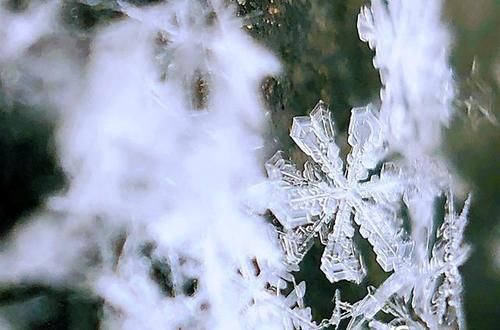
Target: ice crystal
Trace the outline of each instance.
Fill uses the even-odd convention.
[[[378,164],[385,150],[381,127],[375,111],[371,105],[363,108],[352,109],[348,141],[351,146],[345,170],[339,154],[339,148],[335,142],[333,124],[330,113],[324,103],[320,101],[308,117],[298,117],[294,119],[291,135],[299,147],[314,160],[305,163],[303,174],[279,152],[266,164],[269,177],[278,182],[285,195],[282,200],[270,208],[284,227],[281,237],[288,261],[298,264],[311,245],[314,237],[318,234],[326,245],[322,260],[321,268],[330,281],[349,280],[360,284],[366,271],[353,242],[354,229],[352,219],[360,226],[360,232],[372,245],[377,256],[377,260],[385,271],[391,271],[409,257],[412,247],[396,218],[397,204],[401,196],[401,179],[398,171],[394,164],[386,164],[378,174],[368,177],[369,171]],[[334,228],[329,232],[332,222]]]
[[[452,191],[446,194],[446,216],[434,239],[428,232],[424,238],[419,233],[421,227],[433,230],[427,219],[434,211],[422,209],[444,192],[445,187],[450,187],[449,175],[436,159],[421,159],[419,164],[402,160],[397,163],[383,162],[387,149],[380,121],[373,106],[352,109],[348,140],[351,149],[344,167],[335,139],[334,126],[327,105],[320,101],[308,117],[295,117],[290,136],[309,157],[302,172],[279,151],[265,165],[273,184],[274,200],[269,207],[283,227],[278,230],[287,263],[298,266],[318,235],[325,246],[320,267],[330,281],[348,280],[359,284],[367,272],[353,238],[355,230],[353,220],[359,227],[360,234],[372,245],[378,263],[384,271],[393,273],[378,288],[368,287],[368,296],[353,304],[340,301],[340,294],[336,293],[334,311],[330,320],[325,320],[319,325],[338,325],[344,319],[350,318],[349,328],[355,329],[368,325],[375,329],[385,329],[390,326],[404,325],[414,328],[446,326],[463,326],[464,320],[461,304],[461,279],[457,268],[467,259],[468,247],[462,243],[470,200],[468,199],[460,215],[455,213]],[[402,206],[409,209],[412,226],[412,237],[403,228]],[[387,325],[375,318],[378,313],[390,314],[394,319]],[[381,170],[375,168],[382,163]]]
[[[409,2],[372,0],[370,7],[363,7],[357,21],[359,35],[375,52],[374,65],[379,71],[382,85],[380,108],[372,105],[352,109],[347,139],[350,150],[344,162],[335,139],[334,124],[327,106],[321,100],[308,116],[294,118],[290,135],[299,148],[309,157],[302,171],[281,152],[276,153],[266,164],[274,198],[268,205],[280,224],[278,231],[286,262],[297,269],[317,236],[325,246],[320,267],[331,282],[346,280],[360,284],[367,270],[361,258],[362,253],[353,240],[356,229],[371,245],[381,269],[390,274],[379,287],[367,286],[367,296],[353,303],[341,301],[339,291],[335,293],[332,317],[319,323],[318,328],[333,326],[338,327],[345,322],[348,329],[410,329],[465,328],[465,323],[461,300],[462,282],[458,269],[467,260],[468,248],[462,240],[471,198],[466,200],[461,213],[455,212],[454,181],[450,170],[438,151],[442,127],[447,125],[453,113],[454,84],[451,70],[447,62],[449,38],[440,21],[440,1]],[[444,219],[436,231],[437,206],[445,198]]]
[[[9,236],[0,252],[0,283],[42,283],[84,286],[103,300],[102,327],[113,329],[317,329],[349,323],[347,328],[463,328],[465,323],[461,303],[462,282],[458,269],[469,253],[462,240],[470,201],[466,201],[461,213],[456,212],[450,175],[443,161],[433,153],[439,145],[440,128],[450,119],[453,81],[446,61],[448,37],[439,22],[439,1],[372,0],[372,7],[363,8],[358,20],[359,35],[376,51],[375,66],[380,72],[382,87],[380,109],[373,105],[352,109],[348,132],[349,154],[342,158],[332,118],[326,104],[321,101],[308,116],[295,118],[290,136],[309,158],[301,171],[280,152],[266,164],[274,192],[248,201],[246,189],[263,181],[258,151],[263,149],[260,133],[263,116],[259,85],[264,77],[278,73],[277,59],[245,35],[232,7],[222,0],[199,1],[179,0],[138,8],[123,1],[80,0],[87,5],[121,11],[122,19],[93,30],[87,57],[65,70],[57,86],[69,86],[45,91],[57,110],[57,150],[69,187],[50,199]],[[331,282],[346,280],[360,284],[367,271],[354,240],[356,230],[369,242],[387,279],[378,287],[367,286],[367,296],[355,302],[343,301],[336,290],[331,318],[316,323],[305,300],[306,283],[296,283],[291,271],[296,270],[317,236],[325,246],[320,267]],[[55,21],[63,2],[54,0],[30,5],[25,15],[0,10],[1,72],[32,49],[54,48],[48,37],[70,38]],[[277,235],[261,215],[245,212],[270,196],[270,208],[281,224]],[[433,206],[445,194],[446,198],[445,216],[439,229],[435,230]],[[52,66],[32,62],[45,80],[54,74]],[[1,84],[12,88],[16,80],[1,76]],[[280,238],[286,263],[282,261],[276,238]]]
[[[375,51],[374,66],[379,72],[382,88],[380,92],[381,102],[381,116],[386,123],[387,134],[393,148],[397,149],[407,157],[434,149],[439,145],[441,127],[448,123],[453,114],[452,102],[455,90],[453,80],[453,73],[448,64],[449,34],[440,21],[442,0],[424,0],[413,3],[397,0],[386,1],[382,0],[372,0],[370,7],[363,7],[358,17],[358,31],[360,39],[366,42]]]
[[[457,105],[463,110],[464,114],[471,124],[473,128],[477,128],[481,122],[486,121],[494,125],[498,125],[498,121],[492,111],[493,107],[493,93],[492,89],[481,77],[478,64],[474,58],[471,68],[469,77],[465,81],[463,85],[461,97],[457,101]]]

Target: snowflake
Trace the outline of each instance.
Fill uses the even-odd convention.
[[[432,256],[430,260],[414,260],[397,270],[377,288],[369,287],[367,296],[350,307],[351,320],[348,329],[361,327],[364,322],[369,321],[370,327],[376,329],[391,329],[397,326],[404,326],[414,329],[435,329],[444,327],[448,329],[461,329],[465,327],[465,320],[461,302],[462,280],[457,268],[466,261],[470,250],[469,246],[463,243],[463,236],[470,204],[470,197],[466,200],[461,213],[457,214],[454,208],[452,191],[447,194],[446,212],[443,223],[438,230],[436,240],[432,249]],[[379,311],[394,317],[388,325],[393,327],[386,328],[384,324],[374,318]]]
[[[266,166],[269,176],[284,194],[270,209],[285,228],[280,234],[288,262],[298,264],[312,245],[314,236],[319,235],[326,248],[323,255],[321,268],[331,282],[345,279],[359,284],[365,275],[366,270],[353,242],[354,229],[351,217],[359,225],[361,235],[371,243],[377,256],[377,260],[385,271],[391,271],[410,256],[412,248],[397,216],[398,205],[402,194],[400,173],[397,166],[391,163],[384,164],[379,175],[369,175],[371,170],[375,168],[385,153],[385,148],[381,125],[372,106],[353,108],[351,117],[348,141],[352,148],[347,158],[345,169],[336,143],[331,115],[325,103],[320,101],[308,117],[295,117],[290,135],[297,144],[312,160],[305,162],[303,174],[289,161],[285,159],[282,152],[278,152],[267,162]]]
[[[471,124],[472,128],[477,129],[482,122],[486,121],[494,125],[498,125],[497,119],[492,111],[493,107],[493,92],[491,87],[482,79],[477,61],[474,58],[470,71],[470,75],[463,84],[461,97],[456,100],[456,104],[462,111],[462,116],[465,116]]]
[[[352,110],[347,140],[351,148],[344,165],[335,137],[333,121],[326,104],[320,101],[308,116],[294,118],[290,136],[309,158],[302,172],[279,151],[265,165],[272,183],[274,196],[270,209],[283,227],[278,231],[287,262],[296,268],[312,245],[317,235],[325,246],[320,267],[331,282],[346,280],[359,284],[367,272],[353,239],[356,222],[360,233],[372,246],[379,264],[385,272],[393,272],[378,288],[368,286],[368,294],[358,302],[351,304],[341,301],[339,291],[334,298],[335,306],[331,318],[320,323],[317,327],[338,326],[343,319],[350,319],[348,329],[359,329],[367,324],[373,329],[386,329],[403,325],[412,328],[438,327],[445,325],[462,327],[464,323],[461,300],[462,286],[458,268],[466,259],[469,249],[462,242],[470,202],[468,198],[461,215],[455,213],[448,171],[439,161],[430,157],[419,159],[419,163],[402,159],[399,163],[386,161],[388,150],[384,137],[384,124],[379,120],[377,111],[370,105]],[[431,205],[445,190],[448,186],[445,218],[435,237],[431,238],[433,211]],[[412,232],[411,240],[404,228],[401,211],[403,205],[408,209]],[[387,324],[377,320],[379,312],[387,314],[393,319]]]

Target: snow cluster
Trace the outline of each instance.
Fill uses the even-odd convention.
[[[465,328],[461,297],[462,281],[457,268],[466,261],[469,249],[462,241],[470,200],[466,201],[461,212],[455,212],[454,181],[445,161],[439,154],[441,129],[451,120],[454,89],[451,70],[447,62],[449,37],[440,20],[440,1],[422,1],[416,2],[371,0],[371,6],[362,8],[358,18],[358,29],[361,40],[366,41],[376,54],[373,63],[379,71],[382,84],[380,106],[371,105],[352,109],[347,141],[351,148],[345,164],[339,154],[331,113],[321,100],[308,116],[294,118],[290,136],[309,158],[302,172],[279,151],[266,164],[268,175],[273,183],[274,198],[270,201],[270,209],[282,225],[279,236],[288,263],[298,266],[318,235],[325,247],[320,268],[331,282],[346,280],[361,284],[367,270],[354,240],[355,228],[370,243],[382,270],[391,274],[377,289],[368,285],[366,297],[354,303],[342,302],[337,291],[332,317],[321,324],[339,326],[341,322],[349,329],[396,329],[422,329]],[[439,200],[446,199],[444,218],[436,224]]]
[[[104,312],[100,327],[114,329],[280,329],[285,325],[289,328],[310,318],[310,310],[303,307],[303,283],[285,297],[284,290],[292,279],[282,259],[273,227],[261,216],[253,213],[255,198],[247,189],[265,180],[262,164],[264,109],[259,85],[265,77],[279,72],[280,66],[276,58],[245,34],[232,8],[223,1],[176,0],[153,6],[137,7],[113,1],[114,8],[123,12],[125,17],[95,31],[83,60],[69,60],[63,53],[57,66],[72,68],[59,74],[30,60],[30,52],[47,44],[52,47],[55,38],[62,43],[71,37],[57,21],[61,2],[35,2],[23,13],[2,12],[1,43],[9,45],[1,50],[2,65],[20,76],[39,80],[45,88],[39,95],[56,109],[58,157],[68,179],[68,188],[47,200],[46,206],[17,227],[3,245],[0,255],[0,280],[3,285],[26,283],[79,286],[89,289],[104,300]],[[26,102],[37,102],[23,82],[5,79],[4,84],[9,91],[26,96]],[[64,47],[42,51],[42,62],[47,53],[66,51]],[[55,80],[62,88],[51,88]]]
[[[278,60],[244,33],[231,5],[222,0],[175,0],[140,8],[121,1],[80,1],[88,5],[106,6],[123,14],[122,18],[93,30],[91,38],[81,38],[65,29],[60,19],[63,1],[32,1],[24,12],[12,12],[0,6],[0,79],[3,90],[26,102],[51,104],[57,127],[57,154],[68,181],[66,189],[49,198],[44,206],[15,229],[0,247],[0,282],[3,286],[27,283],[84,287],[103,300],[102,329],[316,329],[346,325],[351,329],[433,328],[464,328],[459,267],[467,258],[468,248],[462,241],[470,201],[466,201],[461,212],[455,210],[452,175],[438,152],[441,131],[451,118],[454,87],[448,60],[448,34],[440,22],[440,1],[372,0],[372,5],[362,9],[358,19],[359,36],[375,50],[374,66],[379,69],[382,85],[380,106],[370,105],[352,110],[348,141],[351,149],[345,161],[341,158],[328,105],[320,102],[308,116],[294,118],[291,137],[310,159],[301,171],[280,152],[266,163],[269,180],[262,169],[264,107],[259,85],[266,76],[280,73]],[[350,304],[336,292],[331,319],[313,322],[310,308],[304,305],[305,283],[296,283],[292,274],[318,235],[326,246],[320,267],[331,282],[346,280],[361,284],[367,270],[353,237],[357,231],[370,243],[382,270],[391,274],[379,288],[367,287],[366,297]],[[434,223],[435,204],[445,195],[445,215],[439,227]],[[276,229],[261,216],[266,204],[282,225]],[[2,328],[16,327],[0,314]],[[388,324],[384,324],[380,314],[392,316]]]

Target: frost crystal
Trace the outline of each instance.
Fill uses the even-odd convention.
[[[113,329],[323,329],[331,326],[352,329],[424,329],[463,328],[465,324],[461,298],[462,280],[458,271],[470,251],[463,239],[470,199],[466,200],[461,212],[456,212],[452,178],[443,160],[437,156],[442,126],[452,117],[453,77],[447,61],[449,37],[440,22],[440,1],[371,0],[371,7],[363,8],[358,19],[359,36],[377,53],[374,62],[382,81],[380,109],[372,105],[352,109],[347,141],[351,148],[345,160],[340,154],[331,115],[325,103],[319,102],[309,116],[294,118],[291,138],[309,158],[301,171],[279,151],[266,165],[273,194],[249,197],[246,190],[265,180],[260,170],[259,153],[263,146],[259,129],[264,121],[259,87],[263,78],[279,71],[277,59],[246,36],[232,6],[223,0],[175,0],[138,8],[125,1],[80,0],[87,5],[121,11],[122,19],[94,28],[86,55],[62,71],[55,88],[42,91],[57,110],[57,153],[68,179],[68,188],[51,197],[6,238],[0,251],[0,285],[25,284],[74,285],[86,288],[102,300],[103,306],[100,328]],[[296,283],[293,274],[318,235],[325,247],[320,267],[331,282],[346,280],[360,284],[367,272],[354,239],[357,230],[369,242],[387,279],[378,287],[367,286],[367,296],[355,302],[343,301],[336,290],[331,318],[316,323],[305,303],[306,283]],[[11,13],[0,8],[0,71],[9,73],[18,58],[28,59],[28,50],[55,49],[49,37],[59,33],[76,45],[80,43],[55,22],[65,2],[55,0],[31,3],[25,13]],[[269,207],[281,224],[277,234],[261,215],[245,211],[259,208],[269,198]],[[34,77],[43,76],[41,86],[52,86],[52,66],[34,64]],[[445,203],[443,223],[435,223],[435,204]],[[0,84],[14,88],[16,83],[11,74],[0,76]],[[7,327],[0,312],[0,327]],[[277,242],[280,237],[285,263]]]
[[[380,113],[387,126],[387,134],[392,146],[407,157],[436,148],[439,144],[441,126],[447,125],[453,113],[452,101],[455,93],[452,70],[448,64],[448,48],[450,37],[440,21],[442,0],[421,0],[416,3],[399,0],[371,0],[371,7],[363,7],[358,17],[358,31],[360,39],[366,42],[376,52],[373,61],[374,67],[378,69],[382,86],[380,93],[382,103]]]
[[[493,92],[491,87],[481,78],[478,65],[475,59],[474,60],[471,67],[470,76],[465,80],[462,92],[463,96],[455,102],[463,110],[464,114],[468,119],[475,130],[481,122],[486,121],[494,125],[498,125],[498,121],[492,111],[493,107]]]
[[[458,269],[466,260],[469,248],[462,242],[470,200],[466,201],[460,214],[455,213],[452,176],[444,161],[437,155],[442,127],[451,119],[454,84],[447,60],[449,37],[440,22],[440,1],[409,2],[372,0],[370,7],[363,8],[358,18],[358,34],[375,52],[374,65],[379,71],[382,85],[380,109],[372,105],[352,109],[347,141],[351,148],[344,163],[335,140],[334,125],[326,105],[320,101],[309,116],[294,118],[290,136],[309,158],[301,171],[279,151],[266,164],[274,198],[268,206],[281,225],[278,231],[287,262],[297,269],[316,237],[325,245],[320,268],[331,282],[346,280],[360,284],[367,271],[354,241],[355,229],[371,244],[380,268],[390,276],[378,287],[367,286],[367,296],[354,303],[342,302],[338,291],[335,296],[332,317],[319,323],[318,328],[331,326],[352,329],[419,329],[464,328],[465,324],[461,298],[462,282]],[[445,196],[445,218],[437,230],[435,211]]]
[[[347,157],[347,166],[343,165],[335,139],[334,126],[327,105],[320,101],[309,116],[294,118],[290,136],[309,157],[302,172],[279,151],[265,165],[273,186],[274,198],[270,208],[283,227],[278,231],[287,262],[297,267],[311,246],[317,235],[325,246],[320,267],[330,281],[348,280],[359,284],[367,272],[353,239],[355,231],[353,220],[358,225],[361,236],[368,240],[377,256],[377,262],[385,272],[393,272],[378,288],[368,287],[368,294],[354,305],[340,301],[340,293],[336,292],[334,309],[331,319],[322,321],[318,327],[340,324],[342,320],[350,318],[348,329],[358,329],[368,325],[374,329],[387,329],[401,325],[413,328],[463,326],[464,320],[461,304],[461,278],[457,268],[467,259],[468,247],[462,243],[470,202],[468,198],[460,215],[455,213],[451,189],[446,195],[446,216],[434,239],[427,230],[422,236],[422,228],[432,229],[432,204],[450,183],[446,168],[437,160],[423,157],[418,164],[412,161],[382,162],[388,152],[381,123],[373,106],[352,109],[348,140],[351,150]],[[404,230],[401,211],[403,207],[408,208],[412,227],[412,237]],[[381,312],[393,317],[388,325],[376,319]],[[429,242],[435,242],[428,250]],[[381,170],[376,169],[382,163]]]
[[[281,237],[289,262],[298,263],[310,247],[317,233],[326,247],[323,255],[321,268],[331,282],[346,279],[360,284],[366,271],[353,242],[354,229],[352,219],[360,226],[360,232],[372,245],[377,256],[377,260],[385,271],[391,271],[409,257],[412,247],[396,216],[397,207],[402,191],[401,178],[394,164],[386,164],[378,175],[368,176],[370,170],[376,166],[385,153],[384,140],[381,134],[382,129],[376,113],[371,105],[363,108],[352,109],[348,141],[351,146],[351,151],[347,158],[347,164],[345,170],[334,137],[334,131],[330,113],[324,103],[320,101],[308,117],[296,117],[290,134],[299,147],[314,160],[305,163],[303,174],[279,152],[273,156],[266,165],[269,177],[283,189],[284,194],[279,201],[270,208],[284,227]],[[333,230],[329,230],[333,222]]]
[[[439,155],[441,131],[453,114],[454,83],[451,70],[447,62],[449,38],[440,21],[440,1],[423,1],[417,2],[372,0],[370,7],[362,8],[358,18],[358,34],[375,52],[374,65],[379,71],[382,85],[380,109],[372,105],[352,109],[347,140],[351,148],[344,163],[337,144],[331,115],[324,103],[320,101],[309,116],[294,118],[290,136],[309,158],[301,171],[279,151],[266,164],[273,195],[269,208],[281,224],[278,231],[287,262],[296,270],[317,236],[325,246],[320,267],[331,282],[346,280],[360,284],[367,271],[361,258],[362,251],[358,249],[353,239],[356,229],[371,245],[382,270],[390,274],[378,288],[368,285],[366,297],[352,303],[341,301],[339,290],[335,295],[332,317],[320,322],[317,328],[336,327],[352,329],[454,329],[466,327],[461,299],[462,281],[458,269],[465,261],[469,250],[463,239],[470,199],[466,200],[461,213],[455,213],[454,182],[445,161]],[[437,208],[445,198],[444,220],[437,220]]]

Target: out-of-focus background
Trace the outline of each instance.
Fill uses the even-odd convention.
[[[465,237],[474,249],[462,271],[465,282],[465,306],[468,328],[473,329],[496,329],[500,323],[499,305],[500,293],[500,118],[498,91],[500,82],[500,2],[496,0],[446,0],[444,18],[454,36],[452,58],[459,94],[456,104],[458,115],[446,134],[446,141],[443,147],[467,189],[473,190],[473,204]],[[380,86],[377,73],[371,63],[373,54],[358,37],[356,29],[357,12],[366,1],[354,0],[236,0],[238,14],[244,18],[244,29],[279,56],[283,64],[283,75],[265,80],[262,89],[270,111],[269,130],[269,154],[280,147],[297,160],[302,157],[288,136],[293,116],[308,114],[319,98],[330,104],[339,131],[345,133],[351,108],[377,99]],[[11,94],[0,84],[0,234],[4,236],[27,215],[39,206],[47,195],[64,187],[64,175],[57,165],[53,145],[53,123],[44,110],[49,104],[24,104],[21,95]],[[19,285],[15,287],[0,287],[0,311],[18,320],[23,329],[96,329],[101,302],[86,293],[74,289]],[[334,289],[341,288],[345,298],[352,301],[365,295],[357,285],[343,283],[331,285],[319,269],[322,247],[318,244],[307,256],[298,277],[308,282],[306,302],[311,305],[315,319],[330,317]],[[89,6],[66,0],[63,13],[66,28],[80,39],[83,54],[94,30],[121,16],[105,5]],[[25,9],[30,0],[8,0],[9,11],[21,11]],[[373,272],[363,283],[378,285],[385,277]],[[129,1],[140,6],[157,1],[136,1]],[[2,68],[2,75],[10,74],[8,68]]]

